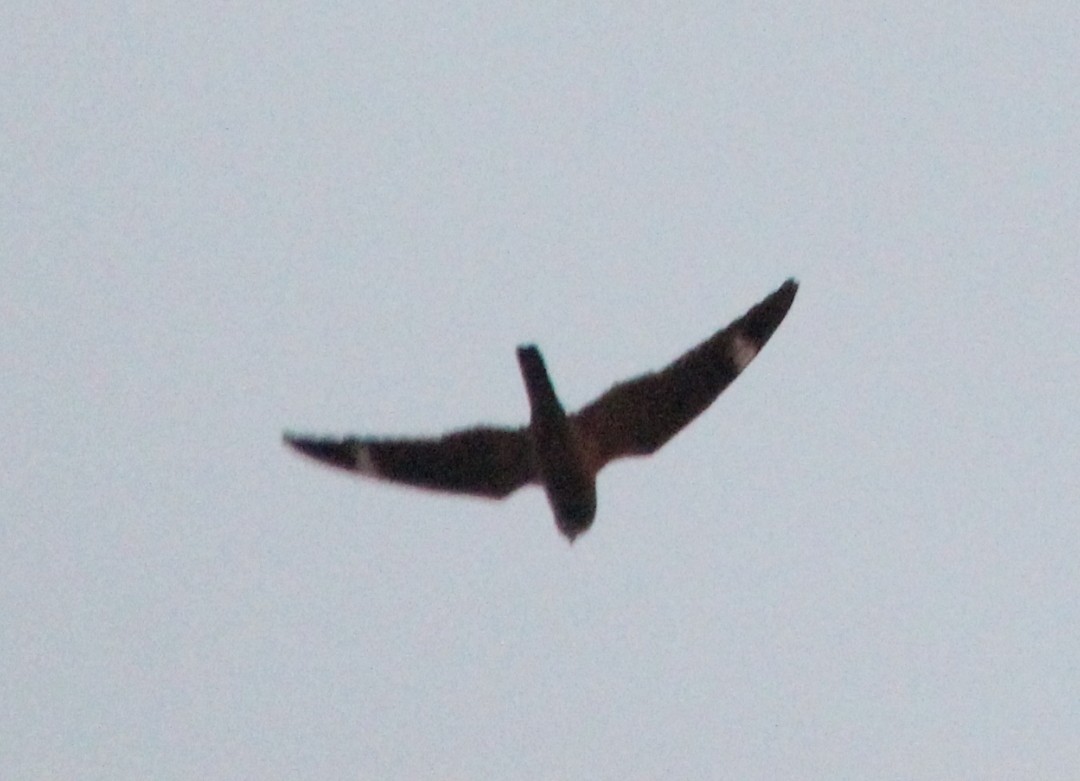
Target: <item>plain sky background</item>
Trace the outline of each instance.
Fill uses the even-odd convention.
[[[1075,3],[284,3],[254,12],[232,3],[16,3],[0,9],[0,774],[6,779],[651,779],[1068,779],[1080,772],[1080,17]],[[477,422],[523,423],[528,411],[513,352],[518,342],[539,342],[565,404],[576,408],[617,380],[664,364],[744,311],[791,275],[803,284],[788,318],[755,363],[701,418],[652,459],[622,462],[603,472],[596,525],[569,548],[537,488],[498,502],[443,496],[353,479],[294,456],[279,441],[283,428],[320,433],[426,434]]]

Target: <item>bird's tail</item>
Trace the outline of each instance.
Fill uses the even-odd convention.
[[[563,409],[556,395],[548,374],[542,357],[536,345],[525,345],[517,348],[517,356],[534,416],[538,413],[549,413],[564,414]]]

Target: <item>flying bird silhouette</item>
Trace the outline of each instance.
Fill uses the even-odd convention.
[[[480,426],[453,432],[437,438],[373,438],[367,437],[323,438],[284,433],[285,442],[302,453],[328,465],[372,477],[430,489],[502,499],[527,483],[543,485],[559,531],[571,541],[591,526],[597,507],[595,477],[601,468],[618,457],[650,455],[706,409],[755,357],[788,313],[799,284],[791,278],[745,314],[662,369],[619,383],[574,414],[567,414],[558,399],[537,346],[521,345],[516,354],[530,405],[530,424],[514,429]]]

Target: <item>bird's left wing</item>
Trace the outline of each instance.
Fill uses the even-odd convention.
[[[535,478],[531,443],[526,429],[478,427],[450,433],[438,438],[317,438],[285,433],[285,442],[300,452],[331,466],[377,478],[423,488],[497,498],[502,498]]]

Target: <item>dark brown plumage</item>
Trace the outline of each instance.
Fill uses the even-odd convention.
[[[543,485],[559,529],[571,541],[592,524],[596,509],[595,475],[612,459],[653,453],[707,408],[755,357],[783,320],[792,303],[799,285],[791,279],[738,319],[657,372],[648,373],[616,385],[576,413],[568,416],[558,399],[539,351],[534,345],[518,347],[517,356],[530,404],[530,424],[520,428],[475,427],[434,438],[315,438],[285,433],[285,441],[297,450],[329,465],[377,478],[430,489],[501,498],[529,482]]]

